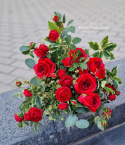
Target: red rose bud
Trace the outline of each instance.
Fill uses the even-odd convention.
[[[30,46],[33,46],[31,45],[35,42],[30,42]]]
[[[24,89],[24,93],[25,97],[31,97],[32,95],[32,94],[28,89]]]
[[[115,94],[119,96],[120,95],[120,91],[116,91]]]
[[[55,41],[59,38],[59,34],[57,30],[51,30],[49,33],[49,38],[51,41]]]
[[[23,84],[22,83],[21,81],[16,81],[16,86],[19,87]]]
[[[68,103],[60,103],[58,106],[58,107],[60,110],[64,110],[67,109]]]
[[[22,117],[17,114],[15,114],[15,120],[18,122],[22,122],[24,119],[24,117]]]
[[[59,71],[58,69],[57,75],[58,77],[62,77],[62,76],[66,75],[66,70],[64,69],[60,69]]]
[[[77,103],[75,100],[72,100],[71,103],[74,107]]]
[[[51,76],[54,80],[57,76],[55,73],[52,73]]]
[[[107,126],[108,125],[107,120],[103,119],[102,121],[102,125],[105,126]]]
[[[22,122],[19,122],[18,125],[19,128],[23,127],[22,124]]]
[[[59,18],[58,16],[54,16],[53,21],[58,22]]]
[[[107,98],[111,101],[114,101],[116,99],[116,95],[114,93],[113,95],[111,95]]]

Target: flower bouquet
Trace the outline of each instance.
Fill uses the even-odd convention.
[[[75,46],[82,40],[78,37],[72,38],[70,34],[75,32],[75,27],[71,26],[72,20],[65,24],[66,20],[64,14],[63,16],[59,13],[55,12],[54,15],[53,22],[48,21],[48,24],[50,31],[47,37],[44,39],[48,45],[41,42],[37,43],[33,42],[30,43],[30,46],[21,46],[20,50],[24,55],[28,55],[32,58],[25,59],[25,64],[30,68],[35,70],[36,76],[29,81],[25,80],[17,81],[16,86],[20,88],[20,92],[15,94],[14,97],[23,97],[23,103],[19,106],[20,112],[17,114],[15,114],[15,119],[18,123],[18,127],[26,126],[30,125],[36,133],[37,129],[37,126],[41,125],[40,120],[46,116],[51,120],[58,121],[65,119],[65,126],[68,127],[75,125],[79,128],[91,128],[95,123],[99,129],[103,130],[108,125],[107,121],[110,119],[112,110],[106,104],[116,99],[116,95],[120,95],[120,91],[118,89],[118,85],[122,83],[121,79],[117,77],[117,66],[110,70],[106,69],[102,59],[104,57],[111,60],[115,59],[112,52],[117,45],[114,43],[108,43],[108,36],[101,41],[100,45],[96,42],[89,42],[90,48],[94,50],[94,54],[90,55],[89,53],[89,49],[82,49]],[[91,111],[92,115],[88,120],[84,119],[78,119],[79,114],[83,114]],[[21,86],[24,85],[24,88]]]

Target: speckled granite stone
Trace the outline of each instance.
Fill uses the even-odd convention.
[[[95,125],[91,130],[87,129],[82,130],[75,127],[67,128],[64,125],[64,121],[58,122],[56,122],[50,121],[46,118],[41,121],[42,125],[38,130],[38,133],[36,134],[33,133],[31,128],[30,127],[26,127],[18,130],[17,123],[14,119],[14,114],[18,112],[18,107],[21,103],[21,99],[19,99],[13,98],[13,94],[18,90],[14,90],[12,91],[0,94],[0,145],[66,145],[77,141],[81,139],[82,138],[89,136],[100,131]],[[110,103],[112,104],[110,105],[113,110],[112,114],[112,118],[109,122],[109,126],[112,127],[125,121],[125,98],[124,96],[125,88],[124,84],[120,86],[121,95],[119,96],[116,97],[118,98],[114,101]],[[124,83],[125,78],[125,59],[117,61],[115,61],[107,64],[106,67],[111,68],[112,68],[116,65],[119,64],[119,68],[118,75],[123,81]],[[81,115],[80,114],[79,118],[87,118],[91,115],[88,112],[87,114]]]

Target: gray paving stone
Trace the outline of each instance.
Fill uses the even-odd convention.
[[[8,74],[0,73],[0,83],[6,84],[10,84],[11,83],[15,80],[15,76],[12,76]]]
[[[10,65],[13,60],[19,60],[13,64],[17,70],[18,66],[17,62],[22,60],[23,62],[27,57],[20,53],[19,49],[21,45],[29,45],[29,43],[33,41],[36,42],[46,42],[42,40],[49,34],[48,22],[53,16],[53,12],[56,11],[66,14],[67,21],[74,19],[74,23],[72,23],[76,28],[76,33],[71,36],[77,37],[75,36],[82,37],[83,41],[77,47],[83,46],[89,48],[87,42],[93,40],[99,42],[104,37],[108,34],[110,40],[118,44],[118,47],[114,51],[116,58],[116,60],[121,58],[125,58],[124,54],[125,52],[124,48],[125,46],[125,24],[124,20],[125,10],[125,0],[115,0],[111,1],[107,0],[102,1],[98,0],[94,1],[82,0],[76,1],[78,0],[72,0],[72,2],[65,0],[63,2],[60,0],[52,0],[54,1],[49,0],[45,3],[44,1],[39,0],[33,1],[35,0],[28,0],[24,1],[16,0],[0,0],[0,55],[2,58],[0,58],[0,65],[5,63],[9,70]],[[109,27],[109,30],[94,30],[90,29],[86,30],[79,29],[79,26],[101,26],[105,27]],[[25,65],[21,62],[19,65],[20,68],[25,69]],[[10,59],[9,63],[6,58]],[[6,56],[3,60],[1,59]],[[15,74],[15,79],[17,76]]]
[[[13,60],[15,59],[12,59],[4,57],[1,56],[0,59],[0,63],[3,64],[9,65],[10,64],[15,61]]]
[[[4,73],[8,73],[8,74],[14,70],[16,68],[11,66],[0,64],[0,72]]]

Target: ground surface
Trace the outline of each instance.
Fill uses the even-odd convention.
[[[19,48],[22,45],[29,45],[30,41],[39,42],[43,42],[44,38],[48,35],[49,31],[47,24],[48,20],[51,20],[54,11],[57,11],[61,13],[65,13],[68,20],[74,19],[74,24],[76,27],[76,31],[75,36],[78,36],[82,38],[82,42],[78,46],[89,48],[88,44],[87,42],[92,40],[99,42],[104,36],[109,35],[110,41],[113,42],[117,42],[118,45],[114,52],[116,59],[125,58],[125,16],[125,0],[102,0],[104,1],[97,0],[93,1],[85,0],[74,0],[70,1],[64,0],[63,1],[59,0],[49,0],[45,1],[39,0],[0,0],[0,93],[8,91],[14,88],[14,81],[18,78],[23,78],[30,79],[35,75],[33,70],[29,70],[25,65],[24,61],[26,57],[20,53]],[[87,27],[90,28],[86,30],[79,28]]]

